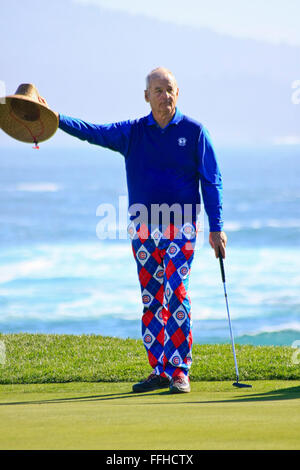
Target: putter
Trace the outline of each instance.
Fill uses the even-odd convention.
[[[236,375],[236,381],[232,385],[239,388],[250,388],[253,386],[252,385],[240,383],[239,380],[239,374],[236,355],[235,348],[234,339],[231,322],[228,303],[226,287],[225,273],[224,266],[223,258],[219,247],[219,258],[221,273],[223,283],[225,299],[226,303],[227,313],[229,325],[230,333],[232,348],[234,359]]]

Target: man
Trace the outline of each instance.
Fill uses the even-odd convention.
[[[217,258],[220,252],[224,258],[227,238],[222,229],[222,180],[213,148],[207,131],[200,123],[185,116],[176,107],[179,91],[174,75],[167,69],[160,67],[153,70],[146,78],[145,100],[150,104],[151,112],[148,116],[135,120],[103,125],[93,124],[59,114],[59,128],[82,140],[120,152],[125,158],[126,171],[129,199],[130,224],[128,230],[132,240],[132,249],[136,261],[143,303],[142,330],[143,339],[152,371],[148,378],[134,385],[133,392],[138,393],[169,387],[172,394],[190,392],[189,372],[192,361],[191,305],[188,293],[188,283],[197,235],[196,223],[200,205],[199,181],[201,186],[205,209],[208,216],[210,231],[209,240]]]

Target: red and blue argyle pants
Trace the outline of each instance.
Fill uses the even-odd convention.
[[[188,375],[192,360],[191,302],[188,293],[189,278],[196,240],[196,224],[188,223],[178,228],[172,225],[165,230],[159,227],[152,231],[145,225],[135,227],[133,222],[128,229],[131,239],[133,252],[136,262],[142,297],[143,308],[142,325],[142,339],[148,355],[149,363],[157,375],[170,378],[180,375]]]

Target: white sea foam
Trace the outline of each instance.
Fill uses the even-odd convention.
[[[300,333],[300,322],[296,322],[286,322],[276,326],[271,325],[269,326],[265,326],[259,330],[257,331],[259,332],[264,331],[269,333],[274,332],[284,331],[289,330],[299,331]]]
[[[29,278],[33,275],[40,275],[53,266],[52,260],[42,257],[37,258],[29,261],[23,261],[18,263],[6,264],[0,266],[0,283],[4,283],[8,282],[22,278]]]
[[[138,319],[141,317],[142,303],[139,299],[140,297],[138,289],[133,288],[132,290],[119,289],[109,291],[102,289],[100,285],[98,289],[90,289],[84,298],[65,302],[60,302],[53,313],[54,316],[61,319],[72,318],[81,318],[96,319],[102,316],[120,314],[125,319]]]
[[[58,184],[49,182],[40,182],[38,183],[21,183],[17,184],[14,190],[18,191],[29,192],[56,192],[60,190],[61,188]]]
[[[0,282],[1,322],[13,329],[14,322],[22,322],[22,328],[26,329],[26,325],[58,322],[71,330],[73,321],[98,321],[102,317],[111,315],[122,320],[141,320],[142,304],[135,263],[131,250],[130,243],[107,243],[103,240],[93,243],[50,245],[36,245],[32,247],[8,249],[0,260]],[[228,296],[233,326],[236,335],[251,333],[281,331],[288,329],[300,331],[300,323],[294,320],[296,312],[300,305],[299,289],[300,281],[299,267],[300,259],[300,251],[262,248],[235,249],[229,246],[225,263]],[[228,329],[223,289],[220,274],[219,263],[210,247],[205,247],[195,256],[190,285],[190,295],[192,303],[192,317],[196,324],[196,331],[210,332],[214,336],[216,331]],[[20,282],[10,284],[15,279]],[[282,312],[285,317],[278,317]]]
[[[300,229],[300,219],[276,219],[272,218],[274,219],[270,219],[260,220],[258,219],[250,220],[246,223],[227,220],[224,224],[224,230],[227,232],[238,232],[238,231],[251,229],[254,230],[260,230],[266,228],[292,229]]]
[[[247,335],[251,336],[255,336],[262,333],[269,333],[284,332],[290,330],[297,332],[300,334],[300,322],[295,321],[297,322],[288,322],[282,323],[278,325],[273,325],[267,324],[260,327],[250,332],[247,332]]]

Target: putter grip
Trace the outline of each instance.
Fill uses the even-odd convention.
[[[220,249],[219,250],[219,258],[221,273],[223,284],[225,281],[225,273],[223,259]]]

